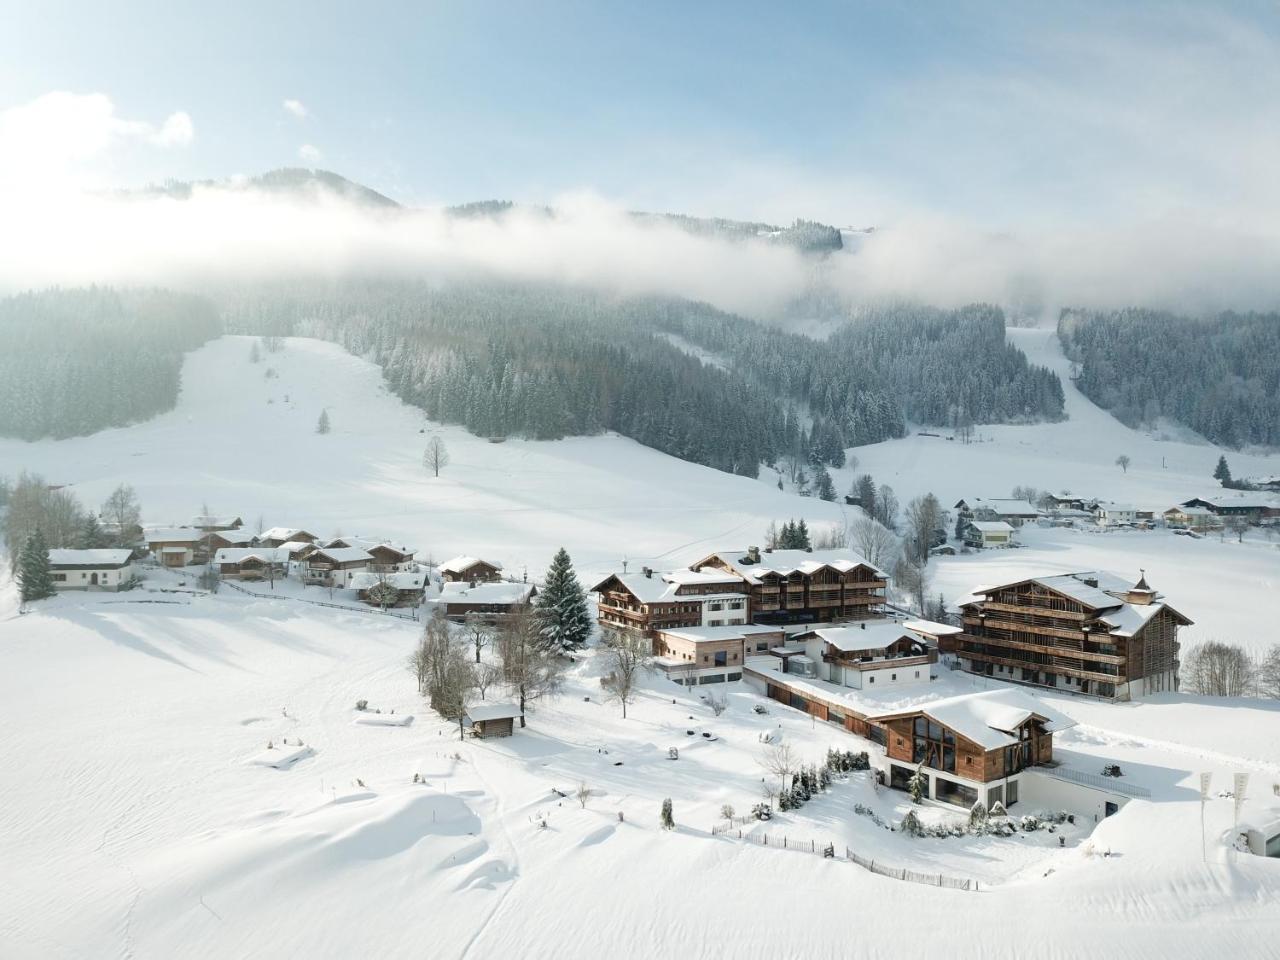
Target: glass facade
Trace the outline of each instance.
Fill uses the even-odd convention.
[[[950,772],[955,772],[955,738],[952,732],[924,716],[917,716],[913,723],[913,761],[935,769]]]

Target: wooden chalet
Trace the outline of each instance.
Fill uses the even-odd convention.
[[[1075,725],[1074,721],[1016,689],[1003,689],[960,695],[898,711],[875,714],[870,719],[884,729],[885,756],[881,762],[888,786],[906,791],[918,768],[921,772],[923,792],[929,798],[968,808],[980,800],[986,808],[999,801],[1008,807],[1019,802],[1022,780],[1018,775],[1034,767],[1053,765],[1053,734]]]
[[[471,616],[480,617],[490,622],[497,622],[530,603],[537,593],[535,585],[524,583],[501,582],[488,583],[443,583],[439,595],[428,599],[427,603],[443,611],[449,619],[460,622]]]
[[[274,527],[264,531],[258,536],[259,545],[270,547],[277,547],[286,543],[317,543],[320,539],[315,535],[303,529],[279,527]]]
[[[320,548],[313,551],[303,560],[301,573],[304,583],[337,588],[347,588],[351,580],[358,572],[366,570],[372,558],[365,550],[355,547],[341,547],[339,548]]]
[[[972,549],[993,549],[1006,548],[1013,545],[1015,533],[1013,525],[1001,520],[971,520],[964,523],[962,529],[964,545]]]
[[[959,500],[954,506],[959,518],[967,520],[986,520],[1003,521],[1016,528],[1030,522],[1034,522],[1044,515],[1044,511],[1026,500],[1009,498],[968,498]]]
[[[766,550],[750,547],[743,551],[721,551],[710,554],[690,567],[700,573],[727,572],[739,577],[750,599],[750,612],[753,622],[761,623],[833,622],[879,616],[883,615],[888,575],[854,552],[844,549],[822,550]]]
[[[348,587],[356,591],[358,599],[369,605],[384,607],[416,607],[424,601],[426,585],[426,573],[418,571],[400,571],[382,572],[371,569],[354,573]]]
[[[243,520],[237,516],[227,516],[223,517],[213,516],[199,516],[192,519],[190,526],[204,532],[237,530],[243,527]]]
[[[501,581],[503,572],[502,564],[464,555],[455,557],[440,564],[438,569],[443,579],[448,582],[480,583]]]
[[[193,528],[176,528],[151,530],[144,533],[147,548],[162,565],[168,567],[183,567],[192,563],[195,559],[204,531]]]
[[[359,548],[365,550],[370,556],[369,570],[378,573],[387,573],[409,571],[414,567],[415,548],[387,541],[358,537],[340,537],[323,543],[324,548]]]
[[[213,555],[213,564],[221,578],[253,581],[283,579],[288,573],[289,555],[287,551],[270,547],[257,547],[239,548],[222,548]]]
[[[654,639],[659,631],[695,627],[741,626],[750,622],[751,607],[746,585],[741,577],[731,572],[713,569],[700,571],[686,569],[661,573],[645,567],[638,573],[613,574],[590,588],[598,597],[598,621],[602,627],[637,632]]]
[[[981,590],[960,603],[964,629],[949,646],[967,671],[997,678],[1120,700],[1177,689],[1178,653],[1177,629],[1193,622],[1166,603],[1142,576],[1133,586],[1109,574],[1088,572],[1027,579]]]

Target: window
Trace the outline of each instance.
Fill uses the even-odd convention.
[[[922,715],[916,717],[913,723],[913,760],[935,769],[954,772],[955,768],[955,738],[954,733]]]
[[[1007,794],[1006,807],[1010,807],[1018,802],[1018,781],[1012,780],[1007,783]]]
[[[724,651],[718,651],[714,653],[714,666],[725,666],[727,663],[727,653]]]
[[[914,670],[914,677],[915,679],[919,679],[920,675],[920,673],[917,669],[915,672]]]
[[[909,782],[916,772],[912,769],[895,764],[890,764],[890,787],[905,791],[909,790]]]
[[[896,673],[892,673],[891,676],[891,681],[896,681]]]
[[[741,679],[741,673],[739,672],[737,673],[727,673],[727,681],[736,681]]]
[[[993,806],[997,803],[1003,803],[1003,785],[998,785],[988,790],[987,803],[989,808]]]
[[[756,652],[767,652],[768,648],[768,642],[758,642],[756,645]]]
[[[875,681],[875,677],[876,676],[872,675],[868,677],[868,683],[873,685]]]
[[[66,574],[62,573],[54,573],[50,575],[53,582],[66,582]]]
[[[938,776],[935,780],[935,799],[967,808],[972,806],[978,799],[978,792],[975,788],[948,780]]]

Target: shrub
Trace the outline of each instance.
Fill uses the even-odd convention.
[[[664,830],[670,830],[674,828],[675,824],[674,825],[672,802],[671,798],[664,798],[661,809],[661,825]]]
[[[368,701],[365,699],[361,699],[356,702],[355,709],[362,712],[367,710],[368,705]]]
[[[913,837],[921,837],[925,835],[924,828],[915,812],[911,809],[903,818],[899,826],[899,830]]]
[[[991,806],[989,817],[996,818],[1003,818],[1008,816],[1006,809],[1002,802],[998,801]]]
[[[971,831],[976,832],[981,832],[982,828],[986,825],[988,814],[986,809],[981,800],[975,801],[970,811],[969,824]]]

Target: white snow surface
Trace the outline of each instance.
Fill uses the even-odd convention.
[[[124,594],[62,594],[20,615],[11,579],[0,576],[0,809],[0,956],[17,958],[322,957],[843,957],[1128,958],[1271,957],[1280,938],[1280,862],[1230,852],[1231,773],[1251,773],[1244,816],[1261,816],[1280,802],[1280,703],[1171,695],[1123,706],[1018,688],[1077,724],[1056,736],[1055,754],[1084,773],[1118,762],[1130,784],[1151,792],[1106,821],[1017,836],[911,839],[852,812],[855,802],[896,823],[911,803],[856,774],[801,809],[741,829],[770,837],[770,847],[709,833],[725,803],[743,815],[762,796],[761,737],[788,742],[804,762],[818,762],[829,748],[877,751],[866,741],[730,683],[728,709],[718,717],[692,690],[649,676],[627,719],[602,697],[603,654],[577,656],[561,697],[532,705],[529,727],[504,740],[466,741],[424,704],[404,664],[421,624],[390,617],[224,591],[213,597],[182,591],[180,574],[151,570],[144,589]],[[35,469],[96,505],[122,480],[137,487],[149,523],[176,524],[209,507],[333,537],[346,529],[421,544],[419,558],[477,554],[537,579],[557,546],[566,545],[585,582],[619,568],[623,557],[661,569],[759,539],[769,520],[843,521],[846,509],[671,459],[617,436],[495,444],[431,423],[387,394],[374,367],[330,345],[301,339],[252,366],[246,338],[222,338],[188,358],[179,408],[146,424],[63,442],[0,441],[0,473]],[[1007,496],[1014,482],[1156,505],[1210,492],[1216,448],[1142,438],[1068,390],[1072,422],[1047,426],[981,428],[991,442],[968,446],[919,436],[856,451],[862,465],[903,498],[931,489],[948,505],[963,495]],[[1153,586],[1196,622],[1184,639],[1219,637],[1265,648],[1280,621],[1280,551],[1264,538],[1192,540],[1163,533],[1022,529],[1025,548],[937,559],[934,589],[953,597],[976,584],[1086,568],[1147,575]],[[784,836],[791,845],[832,843],[897,867],[978,880],[979,892],[942,889],[872,874],[847,861],[775,848]],[[884,711],[1004,685],[944,670],[928,687],[876,694]],[[421,468],[421,449],[432,432],[445,438],[452,460],[437,480]],[[405,727],[353,723],[359,699],[416,719]],[[306,752],[277,770],[246,762],[288,739]],[[1043,331],[1010,332],[1036,358],[1062,363]],[[1280,473],[1276,458],[1229,456],[1236,474]],[[1214,775],[1201,854],[1199,772]],[[916,808],[926,822],[952,822],[964,812],[932,804]],[[659,829],[660,803],[672,797],[677,830]],[[329,409],[333,433],[313,433],[320,409]],[[1134,459],[1127,475],[1113,465],[1120,452]]]

